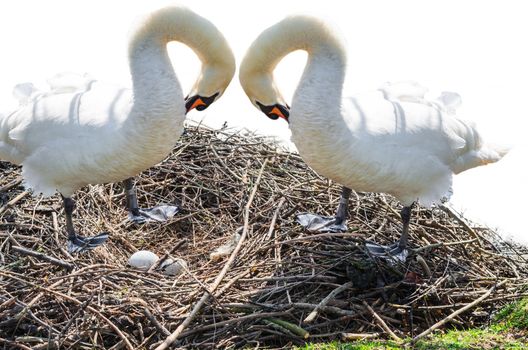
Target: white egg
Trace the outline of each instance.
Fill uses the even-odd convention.
[[[128,263],[131,266],[140,269],[148,269],[160,258],[154,253],[146,250],[142,250],[136,252],[129,258]]]
[[[161,265],[161,269],[164,274],[174,276],[182,274],[187,268],[187,264],[185,260],[178,258],[174,260],[170,258],[167,258]]]

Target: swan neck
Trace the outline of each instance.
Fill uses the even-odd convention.
[[[260,68],[264,71],[273,71],[278,63],[288,54],[297,50],[302,50],[307,51],[310,56],[326,54],[333,57],[336,62],[346,63],[346,53],[343,43],[338,35],[325,23],[315,18],[299,16],[297,17],[289,17],[264,31],[254,43],[253,47],[247,51],[252,53],[251,57],[246,58],[247,69],[256,71]]]
[[[183,103],[183,95],[180,84],[174,72],[167,50],[167,44],[172,41],[181,42],[193,50],[202,62],[202,70],[212,67],[221,66],[225,63],[224,45],[213,38],[218,37],[218,31],[214,25],[202,17],[183,7],[169,7],[154,12],[142,21],[130,39],[129,48],[129,62],[132,78],[135,102],[157,103],[160,99],[167,103]]]
[[[296,17],[289,17],[264,31],[255,41],[249,49],[241,65],[240,80],[246,92],[250,98],[254,97],[261,103],[265,105],[284,102],[280,92],[274,82],[273,72],[279,62],[288,54],[297,50],[305,50],[308,54],[308,61],[299,85],[297,89],[309,89],[312,84],[310,96],[328,94],[324,89],[331,89],[333,97],[336,101],[340,98],[346,63],[346,53],[343,43],[338,35],[325,23],[315,18],[302,16]],[[295,97],[291,107],[295,109]]]
[[[346,63],[340,59],[330,51],[322,49],[309,52],[307,63],[293,98],[292,105],[295,105],[301,96],[307,96],[318,101],[319,103],[330,104],[338,107],[341,103],[344,80],[346,73]]]

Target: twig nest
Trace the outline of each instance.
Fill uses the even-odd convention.
[[[165,275],[176,276],[181,274],[186,270],[188,265],[186,261],[180,258],[172,259],[171,258],[167,258],[161,265],[161,270]]]
[[[133,267],[146,270],[150,268],[160,258],[156,254],[150,251],[146,250],[142,250],[134,253],[128,260],[128,264]]]

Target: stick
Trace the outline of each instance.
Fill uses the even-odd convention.
[[[295,242],[302,241],[311,240],[321,238],[335,237],[354,238],[360,238],[364,237],[364,234],[357,234],[351,233],[351,232],[359,230],[358,228],[353,228],[348,230],[348,232],[339,232],[335,233],[331,232],[327,233],[316,234],[304,237],[295,238],[280,242],[280,244],[287,244]]]
[[[215,294],[215,298],[219,298],[226,290],[239,280],[244,277],[252,271],[249,268],[247,269],[238,275],[233,278],[228,282]]]
[[[341,337],[343,341],[360,340],[376,338],[380,337],[382,335],[379,333],[343,333],[342,332]]]
[[[338,294],[347,289],[352,287],[354,283],[350,282],[348,282],[331,291],[316,307],[304,320],[303,323],[311,323],[314,321],[322,307],[323,307]]]
[[[442,242],[430,244],[426,246],[420,247],[412,250],[412,252],[416,254],[425,250],[431,249],[439,247],[450,246],[473,243],[473,242],[477,241],[477,237],[472,239],[466,240],[446,243]]]
[[[29,191],[25,190],[3,206],[3,207],[0,208],[0,214],[4,212],[7,209],[15,204],[23,198],[28,194],[29,194]]]
[[[432,277],[432,273],[424,258],[420,255],[416,255],[416,260],[422,267],[428,278],[430,278]]]
[[[0,193],[3,192],[7,191],[14,187],[19,185],[22,181],[22,177],[18,176],[18,177],[14,179],[14,180],[7,184],[1,187],[0,188]]]
[[[0,270],[0,275],[17,280],[21,282],[31,286],[45,291],[55,295],[63,298],[78,305],[83,305],[82,302],[75,298],[60,292],[41,286],[18,277],[4,271]],[[134,348],[128,339],[115,324],[106,317],[100,312],[96,309],[90,306],[87,306],[87,309],[98,316],[106,322],[118,335],[123,341],[128,349],[134,350]]]
[[[150,311],[147,307],[144,307],[143,312],[145,315],[156,328],[160,332],[164,335],[167,336],[168,336],[171,334],[155,317]]]
[[[284,311],[279,311],[281,312],[254,313],[239,317],[230,319],[223,321],[214,322],[214,323],[194,328],[185,332],[181,334],[183,337],[188,336],[192,334],[199,333],[212,329],[218,329],[221,327],[235,323],[240,323],[244,321],[258,318],[262,318],[284,316],[288,313]]]
[[[272,218],[272,220],[270,224],[270,227],[265,239],[268,240],[270,239],[272,234],[273,234],[275,227],[276,221],[278,217],[280,210],[282,207],[286,199],[285,197],[282,197]]]
[[[458,221],[464,228],[464,229],[472,235],[477,241],[480,247],[483,247],[483,242],[482,244],[481,238],[473,229],[468,223],[467,221],[451,208],[449,206],[443,205],[438,206],[443,210],[451,217]]]
[[[418,335],[414,337],[411,341],[413,343],[427,335],[451,320],[460,314],[477,305],[480,303],[495,291],[499,287],[506,283],[508,280],[503,280],[491,288],[485,293],[474,301],[455,311],[446,317]]]
[[[397,342],[402,342],[402,339],[397,336],[387,325],[375,311],[364,301],[363,300],[363,304],[376,320],[379,326],[386,332]]]
[[[216,290],[234,261],[247,235],[249,224],[249,212],[265,167],[268,161],[266,158],[260,170],[252,192],[245,207],[244,216],[244,228],[240,239],[238,243],[224,267],[216,278],[209,290],[211,294]],[[184,329],[189,325],[211,295],[206,291],[188,316],[172,334],[166,338],[164,342],[158,346],[155,350],[162,350],[167,349],[170,345],[176,341]]]
[[[72,264],[67,262],[47,255],[43,253],[37,252],[23,247],[17,246],[12,246],[11,249],[20,253],[26,255],[32,256],[41,260],[47,261],[53,264],[61,267],[64,268],[69,271],[73,270],[76,267]]]
[[[301,337],[304,339],[306,339],[310,337],[310,333],[304,329],[296,325],[286,321],[280,319],[272,318],[266,318],[265,321],[269,321],[268,322],[279,326],[280,327],[284,328],[289,331],[296,335]]]

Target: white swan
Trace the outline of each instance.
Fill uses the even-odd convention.
[[[398,198],[404,206],[401,213],[404,226],[400,243],[391,248],[393,255],[405,251],[411,206],[416,201],[428,206],[448,195],[452,181],[452,175],[474,167],[498,161],[507,151],[484,143],[475,127],[451,115],[461,101],[457,93],[445,93],[435,101],[424,100],[425,89],[414,83],[387,84],[377,91],[352,97],[342,97],[346,63],[346,55],[344,45],[328,25],[319,19],[305,16],[294,16],[285,19],[264,31],[250,46],[240,66],[239,79],[251,102],[271,119],[285,118],[289,123],[293,141],[304,161],[318,173],[345,186],[336,217],[331,221],[308,226],[327,230],[346,229],[342,224],[346,218],[346,206],[351,188],[360,191],[388,193]],[[295,92],[290,109],[285,102],[273,80],[273,71],[282,58],[293,50],[307,50],[308,60],[299,84]],[[371,248],[372,252],[385,253],[386,249]]]
[[[169,154],[182,132],[186,112],[194,108],[203,110],[221,96],[233,77],[235,69],[234,55],[224,37],[214,25],[206,19],[183,7],[168,7],[153,12],[147,16],[134,31],[129,43],[129,64],[133,86],[131,90],[102,84],[87,77],[64,75],[58,76],[50,81],[51,91],[45,92],[36,91],[31,84],[23,84],[16,87],[15,92],[21,103],[20,108],[0,118],[0,158],[22,166],[22,172],[26,185],[36,192],[49,196],[57,191],[63,196],[67,226],[69,248],[74,251],[92,248],[107,239],[107,234],[89,238],[80,237],[75,233],[71,216],[74,206],[71,196],[78,189],[89,184],[107,183],[126,180],[128,210],[138,212],[135,195],[130,178],[161,161]],[[193,49],[202,62],[201,72],[186,101],[165,47],[169,41],[180,41]]]

